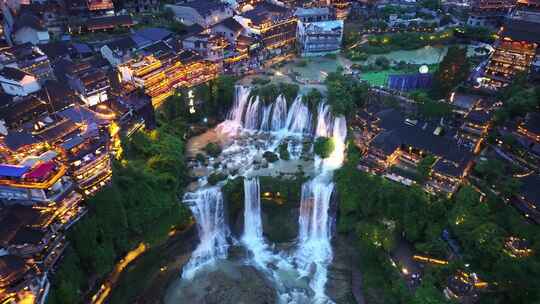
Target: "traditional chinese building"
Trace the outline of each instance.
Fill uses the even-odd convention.
[[[153,55],[142,56],[118,67],[121,81],[144,89],[145,93],[151,97],[153,106],[157,107],[168,97],[172,95],[177,87],[191,87],[208,81],[217,77],[219,70],[219,65],[203,59],[198,55],[190,51],[184,51],[178,53],[172,52],[160,53]]]
[[[472,165],[472,153],[470,149],[459,144],[451,134],[444,134],[442,127],[421,121],[408,119],[397,110],[389,109],[377,113],[374,131],[378,132],[371,140],[367,148],[365,158],[372,171],[382,173],[389,178],[407,185],[417,182],[423,183],[425,191],[450,194],[454,193],[470,170]],[[428,172],[427,180],[419,180],[417,169],[419,165],[428,154],[433,160]]]
[[[263,51],[261,53],[262,59],[266,60],[265,65],[271,65],[290,58],[295,50],[297,23],[297,18],[294,16],[293,11],[288,8],[265,2],[259,4],[253,9],[242,14],[242,17],[251,31],[259,36],[262,42]]]
[[[343,34],[343,20],[334,20],[332,21],[324,21],[304,23],[305,22],[298,22],[298,50],[301,56],[318,56],[340,52]]]
[[[495,44],[495,49],[486,68],[482,84],[486,87],[493,89],[497,89],[506,86],[518,72],[529,73],[538,51],[538,47],[540,43],[540,12],[533,2],[527,2],[527,4],[521,4],[516,7],[499,32],[499,38]]]

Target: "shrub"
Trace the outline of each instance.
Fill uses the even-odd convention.
[[[275,153],[268,151],[267,151],[263,153],[263,157],[269,162],[271,163],[275,162],[279,159],[277,155]]]
[[[197,153],[195,158],[196,158],[197,161],[201,163],[205,163],[204,162],[206,158],[204,155],[204,154],[201,153]]]
[[[211,185],[215,185],[219,182],[226,179],[228,177],[225,174],[220,172],[218,173],[214,172],[216,173],[212,173],[208,178],[208,183]]]
[[[205,147],[204,149],[206,153],[212,157],[217,157],[222,151],[221,147],[216,143],[208,143]]]
[[[278,152],[279,152],[279,157],[283,160],[288,160],[290,159],[290,155],[288,149],[288,143],[286,142],[284,142],[280,144]]]
[[[318,138],[317,138],[314,144],[314,150],[315,154],[322,158],[326,158],[330,156],[330,154],[334,151],[335,145],[333,139],[325,137],[320,137]]]

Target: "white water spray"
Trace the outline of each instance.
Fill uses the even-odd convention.
[[[222,193],[220,187],[212,187],[198,190],[197,192],[186,193],[183,202],[189,206],[196,220],[200,241],[200,243],[194,251],[189,261],[184,267],[182,277],[186,279],[191,279],[201,267],[212,263],[218,259],[224,259],[227,257],[228,245],[227,238],[229,234],[229,230],[224,221],[224,210]]]
[[[273,111],[271,121],[271,125],[272,131],[277,131],[281,130],[286,127],[287,119],[287,103],[285,98],[281,95],[276,99],[273,109]]]
[[[311,124],[312,116],[308,107],[303,101],[301,95],[296,97],[296,98],[288,112],[287,121],[286,123],[288,132],[291,133],[300,134],[309,133],[311,130]]]
[[[244,128],[250,130],[258,130],[259,128],[259,110],[260,100],[258,96],[257,97],[251,98],[251,99],[247,108],[245,116]]]

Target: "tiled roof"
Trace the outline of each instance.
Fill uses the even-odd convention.
[[[20,15],[15,21],[14,28],[14,32],[25,27],[28,27],[33,29],[37,31],[44,31],[45,29],[42,24],[41,20],[36,16],[33,14],[26,12]]]
[[[502,37],[508,37],[516,41],[525,41],[529,42],[540,43],[540,23],[523,20],[515,19],[510,19],[505,25],[501,34]]]
[[[235,32],[239,32],[243,30],[243,26],[236,20],[232,17],[231,17],[224,20],[220,23],[216,25],[222,25]]]
[[[0,70],[0,76],[4,77],[4,78],[13,80],[17,81],[21,81],[24,77],[30,75],[31,77],[31,74],[25,72],[19,69],[7,66]]]
[[[226,3],[218,1],[212,0],[197,0],[189,2],[185,3],[179,5],[184,6],[192,8],[198,12],[201,16],[208,16],[212,14],[212,12],[225,9],[228,5]]]

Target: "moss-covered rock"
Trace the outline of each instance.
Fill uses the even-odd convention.
[[[270,163],[276,162],[276,161],[280,159],[278,158],[277,154],[274,153],[270,151],[267,151],[263,153],[263,157]]]

